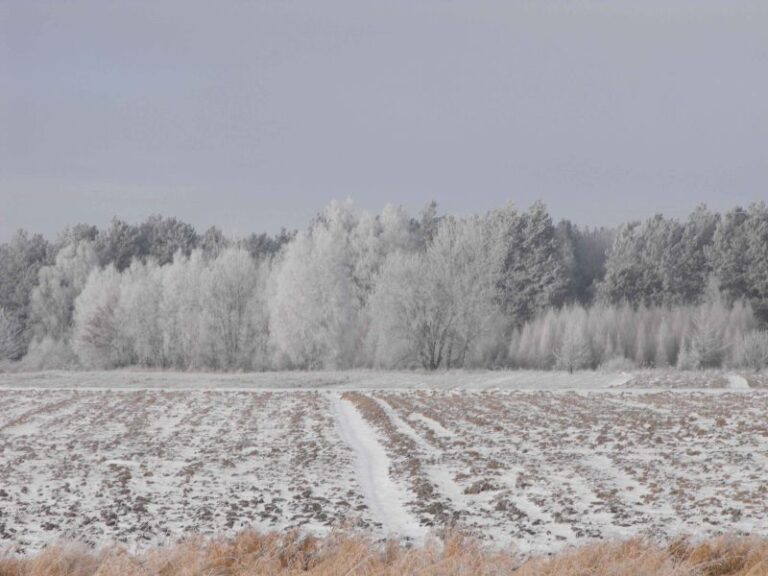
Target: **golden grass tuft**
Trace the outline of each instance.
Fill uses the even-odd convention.
[[[134,555],[119,547],[93,551],[78,545],[54,545],[37,554],[24,558],[0,557],[0,576],[358,576],[750,576],[768,576],[768,538],[721,538],[695,544],[682,539],[661,547],[642,539],[594,544],[567,550],[551,557],[535,558],[522,562],[510,553],[491,550],[459,534],[450,534],[443,542],[433,541],[419,548],[406,548],[394,542],[375,544],[358,536],[335,534],[325,538],[306,537],[296,533],[282,534],[263,534],[247,531],[229,539],[193,538],[172,546]]]

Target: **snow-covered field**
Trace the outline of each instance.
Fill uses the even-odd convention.
[[[499,545],[513,544],[523,551],[547,551],[596,538],[646,534],[663,538],[683,533],[701,536],[729,532],[768,533],[768,392],[766,375],[719,373],[642,372],[631,374],[517,372],[395,373],[359,372],[287,373],[231,375],[131,372],[75,373],[0,374],[0,538],[3,545],[27,552],[63,536],[96,543],[119,540],[136,549],[176,539],[188,532],[227,533],[250,527],[266,530],[297,527],[321,534],[339,525],[420,542],[435,527],[453,524]]]

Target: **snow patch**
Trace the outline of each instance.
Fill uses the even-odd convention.
[[[623,372],[615,376],[611,381],[607,387],[612,388],[624,386],[631,382],[633,378],[633,374]]]
[[[735,374],[731,374],[727,376],[730,389],[749,389],[750,386],[747,380],[743,377],[739,375]]]

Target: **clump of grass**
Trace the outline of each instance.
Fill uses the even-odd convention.
[[[442,541],[434,540],[419,548],[408,548],[394,542],[379,545],[359,536],[337,533],[323,539],[296,534],[261,534],[247,530],[232,538],[193,538],[172,546],[140,554],[130,554],[125,549],[117,547],[94,551],[78,545],[54,545],[35,555],[23,558],[0,557],[0,576],[342,576],[730,576],[762,576],[768,574],[768,539],[752,538],[720,538],[695,544],[683,539],[661,547],[643,539],[593,544],[568,550],[556,555],[521,561],[514,553],[491,550],[459,534],[450,534]]]

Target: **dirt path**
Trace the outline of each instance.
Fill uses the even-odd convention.
[[[419,543],[424,541],[426,530],[406,508],[405,502],[409,500],[406,488],[394,482],[389,473],[390,460],[375,431],[367,424],[362,416],[352,404],[335,394],[332,400],[332,408],[337,429],[341,438],[352,450],[355,455],[358,478],[374,521],[381,523],[385,534],[407,538]]]

